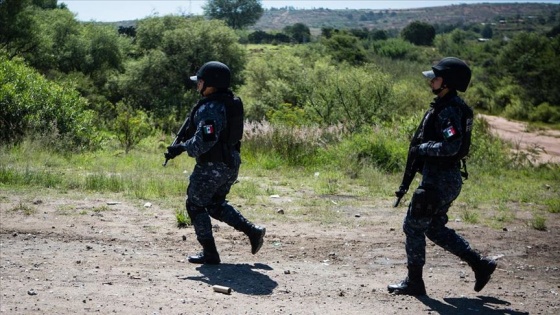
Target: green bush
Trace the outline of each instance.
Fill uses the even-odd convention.
[[[554,107],[549,104],[545,102],[536,107],[534,110],[529,113],[529,120],[535,122],[556,123],[560,123],[560,107]]]
[[[510,166],[509,149],[500,139],[492,135],[490,132],[488,123],[484,119],[475,118],[471,143],[470,153],[468,158],[469,164],[475,164],[491,172],[499,171],[500,168],[506,168]]]
[[[415,52],[417,49],[413,44],[402,39],[389,39],[384,41],[373,41],[371,45],[371,50],[376,54],[383,57],[387,57],[393,59],[404,59],[411,55],[415,55]]]
[[[144,138],[151,134],[152,129],[150,124],[148,115],[143,111],[139,109],[133,109],[132,106],[122,101],[117,103],[117,112],[118,114],[113,125],[113,129],[122,147],[125,151],[126,154],[139,143]]]
[[[41,138],[53,147],[64,150],[75,150],[97,145],[100,141],[94,119],[96,115],[91,111],[86,110],[87,106],[86,100],[80,97],[78,92],[48,81],[35,71],[26,66],[23,62],[16,60],[10,60],[0,55],[0,117],[1,121],[0,128],[0,138],[3,143],[18,143],[26,137]]]

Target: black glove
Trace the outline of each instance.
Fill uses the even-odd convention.
[[[402,186],[400,186],[398,191],[395,191],[395,193],[396,197],[401,198],[406,194],[408,189],[407,189]]]
[[[185,151],[185,147],[182,145],[176,145],[172,146],[168,146],[167,149],[167,153],[164,154],[167,159],[172,159],[179,155],[183,152]]]

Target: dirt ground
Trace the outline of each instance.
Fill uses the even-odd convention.
[[[515,150],[519,150],[530,154],[535,157],[534,162],[539,163],[547,162],[556,163],[560,163],[560,131],[556,130],[534,131],[528,131],[527,124],[509,120],[502,117],[483,115],[478,116],[487,121],[491,129],[497,136],[510,142]]]
[[[405,207],[392,208],[392,199],[375,200],[353,197],[329,196],[333,205],[344,204],[344,198],[355,198],[357,206],[341,206],[336,210],[343,214],[345,224],[338,226],[322,225],[314,221],[292,223],[288,206],[282,215],[275,206],[270,207],[270,216],[265,223],[267,233],[263,247],[257,255],[251,255],[248,241],[242,234],[215,220],[215,236],[223,264],[215,266],[199,266],[185,262],[185,255],[195,253],[199,248],[191,228],[177,229],[173,212],[154,203],[149,207],[137,201],[116,200],[108,195],[67,195],[45,191],[12,191],[2,187],[0,195],[0,314],[342,314],[560,314],[560,222],[557,214],[548,214],[546,231],[538,231],[528,227],[527,220],[532,215],[521,210],[515,212],[516,219],[497,229],[465,223],[451,213],[449,226],[467,238],[477,250],[498,260],[499,265],[490,283],[479,294],[473,290],[474,276],[469,267],[457,258],[428,242],[425,278],[428,295],[423,297],[394,296],[387,293],[386,286],[403,278],[406,273],[402,223]],[[312,197],[299,193],[292,196],[281,196],[270,204],[281,204]],[[232,288],[231,294],[213,292],[213,284]],[[31,215],[24,214],[27,204],[37,211]],[[244,212],[251,213],[241,205],[234,205]]]

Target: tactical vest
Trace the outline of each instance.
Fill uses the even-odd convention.
[[[225,128],[219,133],[217,143],[207,152],[197,158],[197,162],[223,162],[232,167],[233,161],[232,151],[240,152],[241,140],[243,135],[244,119],[244,113],[243,102],[239,97],[235,97],[230,91],[226,93],[215,93],[206,98],[200,100],[195,106],[191,112],[189,121],[190,121],[187,131],[187,138],[191,138],[195,133],[197,128],[194,117],[199,108],[204,104],[216,100],[223,103],[225,107],[226,117]]]
[[[461,134],[461,146],[456,154],[450,157],[426,157],[426,161],[436,161],[443,165],[455,165],[460,161],[465,159],[468,155],[470,150],[473,125],[473,116],[474,116],[472,108],[465,103],[462,99],[455,95],[442,106],[437,108],[432,108],[428,116],[421,134],[422,139],[422,143],[430,141],[440,142],[445,141],[441,132],[442,129],[437,118],[441,110],[448,106],[458,106],[462,113],[461,124],[462,133]]]

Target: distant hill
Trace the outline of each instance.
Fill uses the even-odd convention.
[[[484,3],[480,4],[465,4],[437,7],[430,7],[413,9],[383,10],[354,9],[334,10],[321,8],[304,10],[300,9],[296,10],[288,7],[266,10],[263,16],[251,29],[268,31],[273,30],[280,30],[287,26],[297,23],[303,23],[313,30],[319,30],[323,27],[329,27],[341,29],[356,28],[381,29],[395,29],[400,30],[413,21],[423,21],[431,24],[490,23],[523,23],[536,20],[550,23],[551,18],[556,18],[556,23],[560,22],[560,4],[534,3]]]
[[[309,27],[314,33],[320,33],[320,29],[324,27],[330,27],[338,29],[365,28],[369,29],[400,30],[413,21],[423,21],[431,24],[454,25],[463,23],[467,24],[478,23],[507,23],[511,24],[532,23],[555,25],[560,22],[560,4],[540,3],[483,3],[479,4],[463,4],[447,6],[410,9],[387,10],[349,9],[334,10],[322,8],[312,9],[294,9],[289,7],[266,9],[261,19],[249,29],[268,31],[281,30],[296,23],[302,23]],[[95,22],[101,24],[107,24],[126,27],[135,26],[138,20],[127,20],[129,21],[106,22]]]

